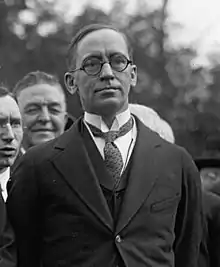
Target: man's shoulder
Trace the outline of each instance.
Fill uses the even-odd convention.
[[[219,218],[218,220],[219,222],[220,217],[219,213],[220,205],[220,197],[217,195],[211,192],[207,192],[203,191],[202,194],[203,211],[205,216],[206,216],[206,219],[211,220],[213,220],[213,218]]]
[[[212,208],[218,208],[219,210],[220,206],[220,197],[217,195],[211,192],[207,191],[203,191],[202,194],[203,202],[205,207],[206,206]]]

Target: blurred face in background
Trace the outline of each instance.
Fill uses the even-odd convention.
[[[216,184],[220,182],[220,168],[212,167],[207,167],[209,168],[204,168],[200,170],[200,175],[203,189],[207,191],[210,191]]]
[[[25,149],[37,145],[55,138],[62,134],[64,130],[67,119],[65,96],[62,89],[59,85],[51,85],[46,83],[44,84],[37,84],[26,88],[22,90],[19,94],[17,98],[19,107],[21,112],[23,123],[24,133],[24,137],[23,144]]]
[[[7,96],[0,97],[0,172],[6,168],[12,166],[18,154],[22,140],[23,135],[21,115],[17,104],[15,100],[11,96],[7,95]]]

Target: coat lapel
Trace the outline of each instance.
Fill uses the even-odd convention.
[[[138,120],[136,120],[137,124],[137,128],[138,132],[135,146],[133,152],[131,165],[131,169],[129,177],[128,185],[125,193],[119,217],[116,228],[116,234],[118,233],[127,225],[146,199],[150,194],[157,179],[157,173],[156,158],[155,147],[160,146],[161,140],[158,136],[146,127]]]
[[[113,220],[111,215],[106,201],[101,189],[93,167],[90,160],[81,136],[80,131],[81,120],[78,120],[72,127],[69,131],[65,132],[55,145],[55,149],[63,150],[52,160],[55,166],[69,185],[79,196],[82,200],[102,222],[109,229],[113,232]]]

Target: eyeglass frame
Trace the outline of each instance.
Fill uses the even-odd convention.
[[[97,56],[93,56],[87,57],[87,58],[83,60],[82,65],[80,68],[77,68],[73,70],[68,71],[71,73],[81,70],[79,71],[83,71],[89,76],[96,76],[100,74],[102,70],[104,64],[108,63],[111,66],[112,70],[119,72],[123,72],[128,66],[128,65],[133,63],[133,61],[129,59],[124,55],[119,53],[118,53],[111,55],[108,61],[107,60],[101,61]],[[93,74],[90,74],[86,72],[85,67],[86,66],[83,66],[85,62],[91,58],[93,57],[96,58],[100,61],[100,69],[97,73]],[[114,70],[116,69],[112,68],[111,63],[111,57],[115,56],[113,55],[119,55],[125,58],[127,62],[127,63],[123,69],[121,70]]]

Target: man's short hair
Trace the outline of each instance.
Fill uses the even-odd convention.
[[[127,45],[129,56],[131,61],[133,59],[132,52],[132,48],[128,39],[128,38],[123,32],[112,25],[108,24],[89,24],[78,31],[72,39],[69,46],[67,54],[67,64],[68,70],[70,70],[75,69],[76,65],[76,61],[77,49],[79,42],[86,36],[90,33],[91,33],[98,30],[106,29],[110,29],[115,31],[122,35]]]
[[[58,78],[54,75],[41,71],[37,70],[37,71],[30,72],[24,76],[21,80],[18,81],[13,90],[13,92],[16,98],[18,98],[18,96],[22,90],[27,89],[25,88],[30,87],[39,84],[48,84],[53,86],[58,84],[65,97],[65,94],[63,88],[60,83]]]

